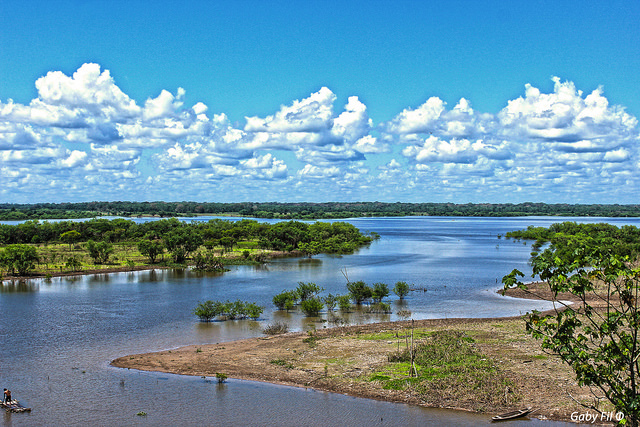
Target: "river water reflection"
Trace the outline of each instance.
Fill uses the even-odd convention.
[[[328,325],[296,314],[275,312],[270,299],[284,289],[294,289],[298,281],[314,282],[332,293],[345,293],[345,274],[353,281],[394,283],[400,279],[426,290],[413,292],[401,306],[395,297],[389,299],[395,312],[401,307],[411,311],[413,318],[489,317],[517,315],[535,308],[546,309],[542,303],[501,297],[495,293],[501,277],[516,267],[526,273],[530,246],[498,238],[498,234],[532,225],[550,225],[558,218],[410,218],[349,219],[360,230],[378,232],[382,239],[350,256],[318,256],[311,260],[294,258],[281,259],[260,267],[239,266],[222,275],[202,274],[184,270],[160,270],[26,281],[22,283],[4,283],[0,290],[0,385],[11,388],[14,396],[34,409],[31,414],[3,414],[3,425],[292,425],[487,425],[489,417],[452,411],[431,410],[296,388],[236,380],[220,385],[211,379],[122,370],[110,367],[109,360],[128,354],[168,349],[191,344],[214,343],[261,335],[263,326],[274,320],[285,320],[294,329],[322,328]],[[260,321],[198,322],[191,312],[197,303],[208,299],[253,301],[268,307]],[[354,313],[344,319],[350,323],[396,320],[395,315],[366,315]],[[605,219],[608,223],[638,225],[640,220]]]

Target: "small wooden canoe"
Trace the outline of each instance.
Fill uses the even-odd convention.
[[[503,421],[517,418],[525,416],[533,412],[533,408],[529,407],[524,409],[509,412],[497,415],[493,417],[492,416],[492,421]]]
[[[32,408],[28,408],[23,406],[16,400],[11,401],[7,403],[3,402],[0,402],[0,407],[4,408],[7,412],[30,412]]]

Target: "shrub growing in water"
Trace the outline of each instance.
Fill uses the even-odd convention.
[[[284,310],[284,309],[288,310],[293,308],[297,301],[297,293],[294,291],[284,291],[279,294],[275,295],[272,300],[274,305],[280,310]]]
[[[358,281],[356,282],[350,282],[347,284],[347,288],[351,297],[358,306],[363,302],[372,297],[373,290],[363,281]]]
[[[238,300],[234,302],[225,301],[227,302],[213,301],[210,300],[203,303],[199,303],[193,312],[202,321],[209,322],[218,316],[233,320],[233,319],[258,318],[262,313],[265,308],[254,303],[250,303]]]
[[[300,301],[303,302],[308,299],[314,297],[318,297],[316,296],[325,289],[320,287],[316,284],[311,282],[307,283],[302,282],[298,282],[298,286],[295,291]]]
[[[374,302],[381,303],[382,299],[388,296],[390,292],[389,291],[387,284],[378,282],[379,283],[374,283],[372,291],[372,298]]]
[[[408,295],[410,291],[410,287],[409,286],[406,282],[402,281],[397,281],[393,289],[393,291],[400,299],[404,299],[404,297]]]
[[[194,314],[199,317],[201,321],[208,322],[215,318],[220,314],[216,305],[214,301],[209,300],[202,303],[199,303],[193,311]]]
[[[339,310],[343,312],[350,311],[351,307],[351,299],[349,295],[340,295],[337,297],[338,303]]]
[[[332,312],[336,306],[338,299],[339,295],[334,295],[330,293],[326,296],[322,298],[322,302],[326,305],[327,309]]]
[[[224,271],[225,269],[221,258],[214,256],[211,252],[203,254],[201,253],[196,253],[193,259],[195,264],[195,270],[214,272]]]
[[[317,316],[324,306],[321,300],[317,297],[312,297],[301,302],[301,308],[303,312],[304,312],[306,316]]]

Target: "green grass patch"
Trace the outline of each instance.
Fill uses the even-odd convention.
[[[411,352],[407,348],[389,356],[389,364],[375,372],[369,377],[369,381],[379,381],[384,389],[402,390],[411,385],[412,389],[428,400],[428,396],[433,395],[453,401],[468,400],[483,405],[503,404],[506,398],[511,403],[518,401],[520,397],[515,395],[513,382],[496,366],[496,362],[479,353],[474,346],[475,339],[460,331],[441,330],[425,334],[425,338],[415,346],[414,362],[418,377],[410,377]],[[414,330],[414,340],[416,335]]]
[[[403,329],[405,330],[391,331],[381,332],[377,333],[363,334],[357,336],[356,338],[366,340],[385,340],[389,341],[396,340],[400,340],[405,341],[405,337],[409,337],[410,340],[411,333],[411,329]],[[434,333],[423,329],[414,329],[413,334],[415,340],[422,339]]]
[[[379,374],[374,374],[370,376],[369,381],[386,381],[391,379],[391,377],[387,375]]]

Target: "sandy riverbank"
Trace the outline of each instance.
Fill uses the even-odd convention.
[[[449,387],[406,387],[399,390],[383,388],[384,383],[374,378],[389,368],[388,356],[394,354],[405,345],[412,321],[403,321],[330,328],[316,330],[311,340],[308,333],[293,333],[206,345],[190,346],[163,352],[130,355],[114,360],[111,364],[116,367],[199,376],[213,376],[219,372],[233,378],[268,382],[340,393],[354,396],[433,407],[452,408],[485,413],[489,415],[530,406],[539,409],[532,416],[544,419],[570,420],[570,413],[586,411],[572,399],[591,402],[592,398],[589,390],[576,384],[573,372],[556,357],[545,354],[540,350],[540,343],[525,333],[522,318],[514,318],[420,320],[413,323],[415,337],[423,337],[434,331],[451,331],[473,339],[473,348],[496,367],[501,378],[507,378],[509,386],[489,398],[482,390],[455,392]],[[508,291],[513,296],[521,296],[518,291]]]

